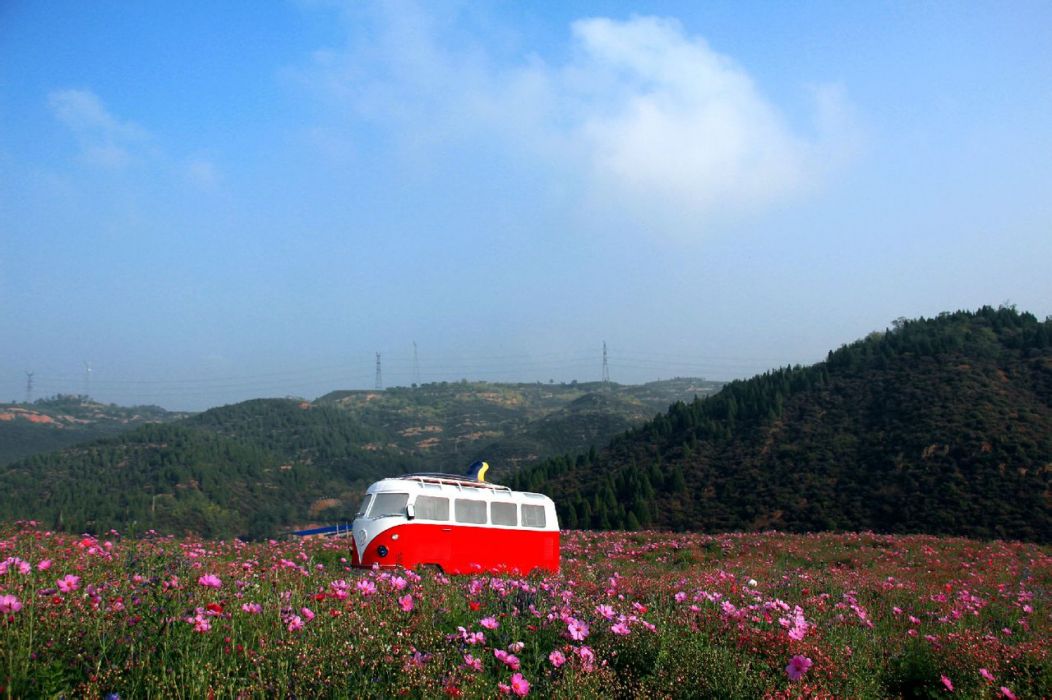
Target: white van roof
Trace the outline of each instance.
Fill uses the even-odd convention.
[[[435,473],[414,473],[395,477],[386,478],[372,484],[367,491],[372,492],[381,492],[399,489],[405,489],[410,484],[419,488],[437,487],[441,488],[445,487],[456,491],[475,490],[478,495],[493,495],[502,494],[519,496],[531,499],[550,501],[548,497],[542,494],[527,492],[514,491],[507,486],[486,482],[481,482],[462,475],[455,475]]]

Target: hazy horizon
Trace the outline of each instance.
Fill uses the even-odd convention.
[[[437,381],[597,381],[605,343],[612,380],[629,385],[687,375],[726,382],[787,364],[814,364],[838,346],[890,326],[893,320],[1008,303],[1044,319],[1052,310],[1052,90],[1051,5],[1046,3],[890,5],[640,2],[627,14],[622,3],[289,2],[232,5],[10,2],[0,12],[0,401],[25,399],[27,372],[33,372],[33,397],[84,392],[101,401],[194,410],[260,396],[318,396],[331,390],[372,388],[379,351],[385,386]]]

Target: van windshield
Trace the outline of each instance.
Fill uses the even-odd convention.
[[[369,518],[376,518],[388,516],[404,516],[408,498],[408,493],[377,493],[369,513]]]
[[[370,502],[372,498],[372,494],[366,494],[363,498],[358,510],[357,509],[356,517],[363,517],[366,513],[368,509]]]

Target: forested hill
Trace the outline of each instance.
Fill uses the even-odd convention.
[[[176,423],[144,426],[114,437],[30,458],[0,469],[0,511],[5,519],[30,518],[41,520],[49,527],[98,532],[113,528],[129,531],[190,532],[205,536],[262,536],[275,534],[281,527],[314,519],[333,520],[349,517],[363,488],[378,477],[420,468],[416,458],[375,444],[382,436],[360,424],[342,410],[288,399],[260,399],[211,410]]]
[[[128,531],[192,532],[208,536],[266,536],[300,524],[333,522],[352,517],[363,489],[379,477],[414,471],[457,471],[479,457],[489,460],[497,477],[509,475],[516,465],[559,453],[588,450],[654,415],[658,401],[666,408],[677,397],[714,392],[716,383],[683,379],[633,386],[611,384],[529,384],[445,383],[375,392],[338,392],[313,402],[288,399],[259,399],[213,409],[166,425],[148,425],[112,437],[26,458],[0,468],[0,519],[32,518],[44,521],[48,527],[97,532],[113,528]]]
[[[652,526],[709,531],[784,529],[797,531],[870,529],[883,532],[915,532],[1052,541],[1052,322],[1007,308],[984,308],[976,312],[947,313],[933,319],[899,320],[888,330],[830,352],[825,362],[808,367],[789,367],[730,384],[712,398],[674,405],[669,412],[618,439],[597,455],[548,460],[517,475],[516,486],[549,493],[560,506],[566,527],[633,528]]]
[[[72,395],[59,395],[29,403],[14,403],[0,404],[0,466],[28,456],[122,433],[144,424],[170,422],[185,417],[186,413],[170,412],[156,406],[125,407],[97,402],[86,396]]]

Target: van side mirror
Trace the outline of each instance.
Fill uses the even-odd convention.
[[[415,518],[415,504],[407,504],[406,509],[406,513],[407,519],[411,520]]]

